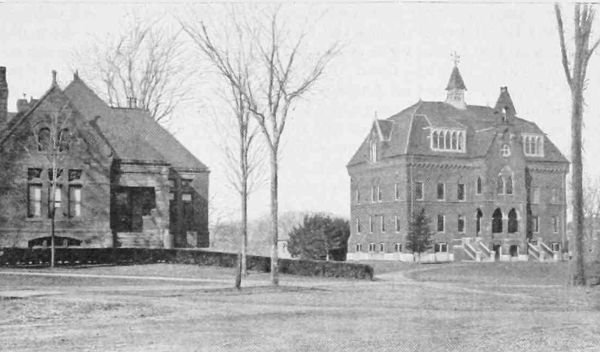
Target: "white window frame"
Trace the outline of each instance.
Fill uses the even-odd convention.
[[[371,140],[370,151],[370,159],[372,163],[376,163],[378,161],[377,154],[377,141],[373,140],[372,142]]]
[[[466,200],[466,185],[463,183],[457,183],[457,200],[461,202],[467,201]],[[459,198],[459,190],[461,185],[462,187],[462,198],[463,199]]]
[[[532,223],[533,227],[532,231],[535,233],[539,233],[540,229],[540,220],[539,216],[535,215],[533,215],[532,218]]]
[[[463,234],[466,232],[466,225],[465,216],[459,214],[457,217],[457,232]],[[462,232],[459,227],[460,221],[461,220],[462,220],[463,226]]]
[[[400,196],[399,198],[399,184],[397,183],[395,183],[395,187],[394,189],[395,195],[395,199],[396,201],[399,200]]]
[[[376,186],[374,185],[372,185],[371,192],[371,203],[375,203],[377,198],[376,197]]]
[[[356,248],[356,252],[362,252],[362,243],[356,243],[355,250]]]
[[[383,197],[382,195],[382,191],[380,187],[380,185],[378,185],[377,188],[377,200],[378,202],[382,202]]]
[[[500,152],[503,157],[509,157],[511,154],[511,149],[509,144],[503,144]]]
[[[385,221],[385,217],[386,216],[382,215],[380,217],[380,230],[383,234],[384,233],[386,232]]]
[[[378,248],[380,253],[385,253],[385,243],[381,242],[379,244],[379,248]]]
[[[466,153],[466,131],[459,129],[436,128],[434,129],[432,128],[430,132],[430,147],[432,151],[453,152]],[[434,133],[436,138],[434,144]]]
[[[357,218],[356,221],[356,231],[359,235],[361,232],[361,227],[360,218]]]
[[[402,243],[398,242],[396,243],[395,243],[394,247],[394,251],[397,252],[402,252]]]
[[[371,252],[369,253],[375,252],[376,247],[375,244],[376,243],[369,243],[368,248],[368,252]]]
[[[552,242],[551,244],[551,248],[553,252],[559,252],[560,250],[560,242]]]
[[[559,217],[557,216],[552,216],[553,232],[554,233],[558,233],[559,231],[560,224]]]
[[[415,200],[424,200],[425,196],[424,195],[424,182],[415,182]],[[416,197],[416,191],[419,187],[420,185],[421,193],[421,197],[419,198]]]
[[[544,139],[543,135],[537,134],[522,134],[522,140],[523,148],[525,156],[544,157]]]
[[[436,222],[436,232],[440,233],[444,233],[445,231],[446,226],[445,225],[445,215],[439,214],[438,214]],[[439,230],[439,225],[440,215],[442,219],[442,230]]]
[[[372,218],[374,217],[370,216],[369,217],[369,233],[373,233],[373,223]]]
[[[436,199],[439,201],[445,201],[446,197],[445,183],[439,183],[439,181],[436,185]],[[439,197],[439,186],[442,185],[442,198]]]

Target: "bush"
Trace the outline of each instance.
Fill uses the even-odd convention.
[[[207,266],[234,267],[238,254],[192,249],[116,248],[56,248],[56,265],[117,264],[115,265],[161,263],[189,264]],[[373,279],[373,274],[372,266],[361,264],[307,260],[279,259],[279,272],[293,275],[336,277],[363,279]],[[14,248],[0,249],[0,266],[18,267],[23,266],[49,266],[50,260],[50,249]],[[270,272],[270,258],[251,255],[247,257],[248,263],[248,269],[263,272]]]
[[[593,286],[600,285],[600,261],[595,261],[586,265],[585,271],[584,271],[586,278],[586,283],[589,285]]]

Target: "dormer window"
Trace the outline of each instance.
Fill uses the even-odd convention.
[[[508,144],[504,144],[501,149],[501,155],[504,157],[509,157],[511,154],[510,146]]]
[[[524,154],[527,156],[533,156],[544,157],[544,148],[543,144],[544,140],[543,136],[539,135],[531,134],[524,134],[522,137],[523,142]]]
[[[430,143],[432,151],[444,151],[465,152],[466,148],[466,133],[464,130],[444,129],[432,129],[430,137],[431,143]]]
[[[377,143],[376,141],[372,141],[371,143],[370,150],[370,158],[371,162],[377,162]]]

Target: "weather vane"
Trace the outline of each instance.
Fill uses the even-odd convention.
[[[450,55],[453,61],[455,66],[459,66],[458,65],[460,62],[460,55],[455,51],[453,51]]]

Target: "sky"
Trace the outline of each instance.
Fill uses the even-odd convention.
[[[355,2],[313,2],[281,5],[292,29],[301,26],[309,29],[306,51],[317,52],[335,42],[342,43],[343,50],[334,60],[313,93],[301,100],[292,112],[284,134],[280,170],[280,211],[324,211],[348,217],[350,207],[349,177],[345,166],[368,133],[375,116],[387,118],[419,100],[444,101],[447,82],[453,65],[450,54],[455,51],[461,56],[459,67],[468,90],[465,98],[468,104],[494,105],[502,86],[508,86],[519,117],[536,122],[564,154],[569,158],[570,132],[570,95],[561,64],[554,12],[550,4],[493,3]],[[190,3],[69,1],[19,2],[0,3],[1,66],[6,66],[9,88],[9,111],[14,111],[16,102],[23,94],[39,97],[50,87],[52,70],[57,69],[60,84],[66,87],[74,71],[82,65],[75,53],[85,51],[94,40],[111,36],[125,28],[131,16],[163,19],[175,25],[174,18],[200,19],[216,24],[225,20],[225,6],[232,6],[241,13],[259,5],[223,4],[215,3],[196,5]],[[190,42],[189,65],[195,75],[188,100],[178,108],[167,128],[196,156],[211,169],[210,185],[211,219],[237,216],[239,199],[228,183],[217,131],[213,121],[215,107],[222,103],[217,94],[216,78],[201,61]],[[600,165],[594,161],[600,149],[600,139],[595,137],[600,128],[600,51],[591,59],[588,74],[587,104],[584,118],[585,168],[590,175],[600,175]],[[256,219],[269,211],[269,188],[267,184],[251,195],[249,216]],[[600,38],[600,21],[593,35]],[[569,38],[571,18],[565,20]],[[569,6],[565,5],[565,15],[572,15]]]

